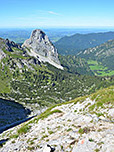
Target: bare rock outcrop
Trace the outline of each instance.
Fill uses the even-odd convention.
[[[0,60],[4,58],[5,58],[7,53],[5,52],[13,52],[15,51],[11,48],[16,48],[22,50],[24,49],[19,45],[14,42],[9,40],[10,39],[4,39],[0,38]]]
[[[27,48],[29,49],[28,54],[29,52],[29,55],[33,56],[38,57],[40,61],[45,62],[47,62],[60,69],[64,69],[63,68],[60,64],[60,62],[58,58],[58,55],[57,50],[51,42],[48,37],[42,30],[38,29],[37,29],[33,31],[30,38],[26,40],[22,46],[22,47]]]

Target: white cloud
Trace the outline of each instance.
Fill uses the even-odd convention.
[[[52,11],[48,11],[49,14],[58,15],[60,16],[60,14]]]
[[[40,15],[44,15],[48,13],[49,14],[61,16],[61,14],[51,11],[45,10],[37,10],[36,12]]]

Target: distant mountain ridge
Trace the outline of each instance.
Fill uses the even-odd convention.
[[[95,59],[100,60],[106,58],[110,56],[113,56],[114,54],[114,40],[110,40],[98,46],[84,50],[78,53],[77,55],[84,58],[89,59]]]
[[[102,33],[97,33],[81,34],[77,34],[70,36],[66,36],[62,38],[56,42],[54,43],[56,47],[57,48],[59,53],[63,55],[74,55],[78,53],[82,50],[84,50],[88,48],[94,47],[103,43],[109,40],[110,40],[114,39],[114,32],[106,32]]]

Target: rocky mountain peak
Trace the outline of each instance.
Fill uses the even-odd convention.
[[[32,33],[30,39],[27,39],[22,46],[22,47],[26,47],[26,48],[30,49],[29,55],[33,56],[38,57],[40,61],[47,62],[51,64],[60,69],[64,69],[63,68],[60,64],[58,57],[57,49],[54,46],[51,42],[48,37],[43,31],[39,29],[35,29]]]
[[[10,39],[5,39],[7,40],[4,40],[4,44],[5,43],[7,47],[7,51],[12,52],[13,52],[12,47],[15,47],[21,50],[23,50],[20,45],[16,44],[15,42],[8,40]]]
[[[31,37],[35,39],[45,39],[46,34],[41,30],[39,29],[37,29],[33,31]]]

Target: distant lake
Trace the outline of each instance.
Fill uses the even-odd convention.
[[[0,99],[0,128],[15,122],[21,120],[26,119],[28,115],[29,113],[30,115],[30,111],[31,110],[27,109],[20,104],[14,101],[4,100],[5,99]]]

